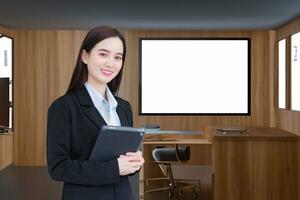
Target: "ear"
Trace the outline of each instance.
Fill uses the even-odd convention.
[[[82,50],[81,57],[82,62],[86,64],[87,64],[88,60],[88,53],[84,50]]]

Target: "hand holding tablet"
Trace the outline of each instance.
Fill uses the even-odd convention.
[[[119,172],[121,176],[126,175],[133,173],[134,173],[140,169],[144,163],[145,162],[143,157],[141,151],[136,151],[138,152],[129,152],[125,154],[127,155],[120,155],[120,157],[116,160],[118,160],[119,168]]]
[[[100,131],[92,151],[89,158],[91,160],[98,160],[103,162],[111,160],[117,158],[121,155],[134,156],[139,149],[140,145],[142,142],[144,134],[144,129],[138,128],[127,127],[109,126],[103,126]],[[128,153],[128,155],[125,154]]]

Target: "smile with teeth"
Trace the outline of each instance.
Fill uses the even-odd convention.
[[[113,72],[109,70],[103,69],[101,69],[102,74],[107,75],[105,76],[110,76]]]

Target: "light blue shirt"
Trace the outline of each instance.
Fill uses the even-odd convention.
[[[119,126],[121,125],[120,120],[116,111],[117,106],[118,104],[116,100],[110,90],[108,86],[107,85],[106,92],[107,100],[95,89],[88,83],[86,81],[85,86],[92,100],[94,105],[105,121],[108,125],[115,126]]]

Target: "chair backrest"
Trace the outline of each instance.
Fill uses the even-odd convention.
[[[188,146],[177,146],[176,144],[176,147],[164,147],[156,148],[152,151],[152,155],[155,161],[158,162],[185,162],[189,161],[190,157],[190,147]]]

